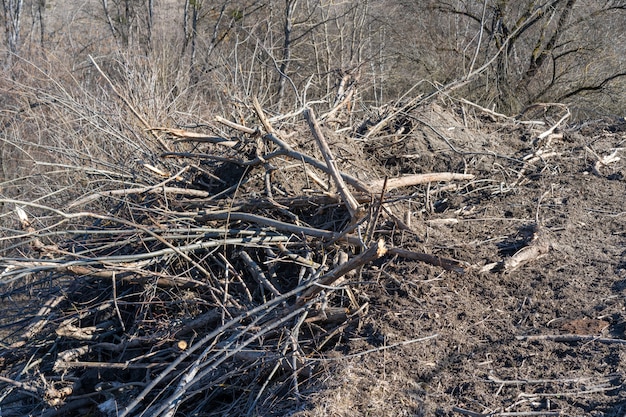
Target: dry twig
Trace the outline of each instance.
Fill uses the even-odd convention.
[[[347,207],[353,221],[355,222],[364,215],[363,209],[359,205],[359,204],[352,194],[347,188],[339,171],[336,165],[335,160],[329,147],[323,135],[312,110],[308,108],[304,110],[304,116],[308,123],[311,131],[324,157],[327,166],[338,190],[338,191]]]
[[[331,285],[338,279],[349,272],[363,265],[381,257],[384,256],[387,251],[384,241],[380,240],[363,253],[338,266],[314,282],[315,285],[299,296],[297,303],[297,305],[302,305],[306,303],[322,291],[326,287]]]

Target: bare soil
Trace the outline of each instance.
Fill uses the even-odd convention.
[[[568,126],[549,144],[535,140],[542,127],[485,122],[482,126],[465,127],[458,118],[436,110],[433,116],[422,115],[446,140],[421,123],[421,133],[392,146],[370,146],[370,153],[388,167],[403,172],[467,171],[476,174],[476,181],[458,190],[446,191],[445,187],[432,185],[429,191],[414,194],[413,224],[421,230],[414,235],[395,229],[391,235],[396,243],[474,264],[462,274],[397,258],[384,260],[363,274],[363,281],[355,289],[370,305],[365,320],[336,343],[336,350],[321,367],[319,381],[308,390],[309,408],[297,416],[432,416],[533,415],[622,416],[626,410],[625,371],[626,211],[625,159],[593,171],[597,159],[616,152],[623,155],[626,137],[624,120],[600,120]],[[480,266],[508,259],[531,241],[539,229],[550,242],[550,251],[512,271],[480,272]],[[538,160],[523,169],[519,161],[538,150],[557,153]],[[437,337],[404,345],[397,344],[433,335]],[[415,158],[402,158],[402,154],[420,155]]]

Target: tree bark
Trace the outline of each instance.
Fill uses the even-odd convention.
[[[291,50],[292,38],[291,38],[293,27],[293,16],[297,4],[297,0],[285,0],[285,18],[283,30],[284,34],[282,54],[282,58],[279,70],[278,97],[278,111],[280,112],[284,101],[285,89],[287,78],[287,73],[291,57]]]
[[[15,54],[18,52],[20,40],[20,26],[23,7],[23,0],[2,0],[3,8],[3,18],[5,25],[5,32],[8,49],[11,54]],[[12,58],[9,58],[9,62],[11,62]]]

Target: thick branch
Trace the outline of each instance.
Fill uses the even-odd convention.
[[[308,123],[311,131],[324,157],[331,176],[332,176],[339,193],[347,207],[352,219],[358,218],[363,214],[358,202],[347,188],[339,171],[336,166],[334,158],[312,110],[308,108],[304,110],[304,116]]]

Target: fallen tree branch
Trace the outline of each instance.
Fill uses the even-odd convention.
[[[165,193],[188,195],[198,197],[208,197],[209,193],[201,190],[183,189],[176,187],[167,187],[166,184],[174,180],[180,180],[182,174],[189,170],[190,166],[185,166],[175,174],[170,176],[166,179],[155,185],[130,189],[111,190],[98,192],[79,199],[69,205],[68,208],[73,208],[95,200],[104,196],[120,196],[133,194],[150,193]],[[154,170],[154,168],[146,164],[143,165]]]
[[[260,132],[256,129],[253,129],[242,125],[231,121],[224,118],[220,116],[215,116],[215,121],[216,121],[229,127],[247,134],[254,135],[258,134]]]
[[[206,198],[210,196],[210,193],[200,190],[190,189],[186,189],[175,187],[164,187],[156,185],[158,186],[143,187],[139,188],[123,189],[102,191],[91,194],[73,202],[67,208],[72,208],[83,205],[103,197],[124,196],[134,194],[142,194],[146,193],[157,194],[183,195],[193,197],[202,198]]]
[[[432,265],[441,267],[449,271],[457,272],[461,274],[465,272],[464,267],[468,267],[470,265],[464,262],[452,259],[444,258],[428,254],[416,252],[395,247],[393,247],[388,250],[388,255],[394,255],[427,263]]]
[[[344,360],[350,358],[354,358],[363,356],[378,352],[396,348],[397,347],[406,346],[412,344],[426,341],[434,339],[439,337],[439,334],[433,334],[428,336],[407,340],[384,346],[370,349],[364,351],[351,354],[344,355],[334,358],[314,358],[310,359],[311,361],[322,362],[328,362],[336,360]]]
[[[260,284],[268,290],[275,296],[281,296],[281,294],[274,286],[265,275],[265,274],[255,261],[244,251],[240,251],[237,255],[243,260],[254,279]]]
[[[332,175],[331,169],[324,163],[308,155],[296,151],[288,144],[280,138],[269,122],[255,97],[253,103],[254,104],[256,113],[267,132],[266,137],[281,148],[281,152],[275,152],[276,155],[285,155],[297,160],[303,161],[324,172]],[[368,186],[358,179],[347,174],[341,172],[341,178],[348,183],[360,191],[368,193],[372,193],[371,192]],[[255,134],[257,131],[253,131]]]
[[[235,238],[219,239],[214,239],[204,242],[187,245],[170,247],[147,252],[125,255],[117,255],[90,257],[83,257],[82,259],[70,260],[53,260],[47,261],[31,260],[27,261],[19,260],[14,260],[10,258],[0,258],[2,265],[30,265],[39,270],[54,270],[58,269],[63,270],[71,267],[89,265],[104,263],[111,264],[133,262],[148,259],[158,258],[166,255],[177,254],[185,257],[184,253],[205,249],[218,247],[224,245],[260,245],[270,243],[286,242],[290,239],[286,236],[280,235],[268,236]],[[1,276],[14,274],[14,271],[4,272]],[[326,233],[334,234],[331,231]]]
[[[605,344],[613,344],[626,345],[626,340],[600,337],[593,335],[560,334],[560,335],[552,334],[554,335],[538,335],[516,336],[516,340],[523,341],[544,341],[567,342],[595,342]]]
[[[185,142],[213,143],[228,147],[233,147],[240,143],[239,141],[235,141],[224,138],[223,137],[207,135],[203,133],[193,132],[180,129],[161,127],[155,127],[150,129],[153,131],[160,131],[171,135],[179,139],[175,140],[174,143]]]
[[[40,332],[41,332],[48,322],[55,317],[51,314],[53,309],[57,307],[61,302],[68,300],[64,293],[63,295],[54,296],[44,304],[35,316],[35,320],[29,325],[18,341],[14,343],[10,346],[12,349],[24,346],[29,341]]]
[[[212,345],[207,347],[181,377],[174,393],[169,396],[162,404],[155,406],[155,409],[145,410],[150,412],[148,415],[152,416],[173,417],[181,403],[180,398],[194,386],[226,360],[244,350],[246,346],[301,314],[305,311],[306,306],[302,306],[265,324],[257,331],[247,338],[237,343],[233,349],[229,349],[230,345],[234,345],[234,341],[228,342],[225,346],[215,349]],[[124,417],[127,413],[123,413],[120,417]],[[209,356],[209,352],[214,354]],[[142,412],[140,416],[145,415]]]
[[[475,178],[476,175],[444,172],[442,173],[438,173],[416,174],[387,179],[386,186],[388,190],[405,187],[433,182],[444,182],[456,180],[471,180]],[[385,179],[381,180],[376,180],[371,182],[370,185],[373,190],[378,192],[378,191],[382,190]]]
[[[298,235],[304,235],[329,240],[337,239],[342,234],[334,232],[303,226],[299,226],[289,223],[284,222],[253,214],[236,212],[229,213],[225,212],[209,213],[197,212],[196,222],[203,223],[209,220],[219,220],[244,221],[264,225],[285,232],[289,232]],[[352,243],[359,243],[358,239],[346,236],[345,239]]]
[[[150,392],[197,350],[204,347],[216,337],[248,318],[253,317],[258,313],[262,315],[267,314],[273,310],[277,305],[295,295],[307,289],[312,284],[308,283],[290,290],[284,294],[256,307],[252,308],[237,316],[207,334],[184,351],[163,370],[160,374],[155,376],[135,398],[122,410],[118,414],[119,417],[126,417],[139,406],[139,405]]]
[[[352,218],[353,222],[357,220],[364,215],[364,212],[355,198],[347,188],[339,171],[336,165],[335,160],[316,119],[312,109],[308,108],[304,110],[304,116],[308,123],[311,131],[318,145],[320,150],[324,157],[327,166],[338,190]]]
[[[518,251],[510,257],[502,261],[488,264],[483,266],[480,270],[481,273],[488,272],[511,272],[519,268],[519,267],[548,253],[553,246],[553,244],[542,230],[543,229],[538,229],[534,234],[529,244]]]
[[[550,103],[548,104],[537,104],[534,106],[543,106],[547,107],[555,105],[555,106],[560,107],[565,109],[565,113],[559,121],[558,121],[547,130],[542,133],[536,138],[535,142],[539,141],[551,135],[558,127],[562,123],[571,116],[570,111],[568,107],[564,105],[559,103],[555,104]]]
[[[315,281],[314,285],[298,297],[296,304],[297,306],[303,305],[312,299],[323,290],[323,286],[330,286],[341,277],[351,271],[363,265],[381,257],[384,256],[387,251],[384,241],[380,239],[363,253],[338,266]]]

